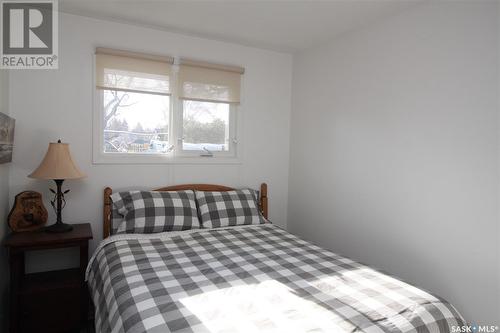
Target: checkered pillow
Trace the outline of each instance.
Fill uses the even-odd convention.
[[[259,211],[254,191],[249,189],[217,192],[213,192],[195,191],[201,221],[204,228],[212,228],[230,226],[254,224],[262,224],[266,222]]]
[[[157,192],[143,191],[129,191],[115,193],[111,195],[112,202],[116,213],[120,215],[122,219],[115,233],[154,233],[168,231],[177,231],[200,228],[200,224],[198,219],[194,191],[188,191]]]

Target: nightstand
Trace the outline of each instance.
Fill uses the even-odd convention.
[[[86,323],[88,316],[88,307],[89,303],[87,287],[85,281],[85,272],[88,261],[88,241],[93,238],[90,224],[73,224],[73,230],[65,233],[47,233],[42,230],[31,232],[14,233],[9,235],[6,240],[5,245],[8,249],[10,266],[10,332],[51,332],[76,331]],[[78,268],[29,274],[25,274],[25,252],[33,250],[40,250],[62,248],[79,246],[80,256],[80,263]]]

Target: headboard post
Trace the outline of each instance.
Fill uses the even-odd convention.
[[[112,202],[110,197],[112,193],[112,189],[110,187],[106,187],[104,190],[104,197],[103,218],[103,239],[109,237],[111,229],[111,208]]]
[[[268,217],[268,202],[267,189],[267,185],[266,183],[262,183],[261,185],[260,194],[260,208],[263,215],[267,220]]]

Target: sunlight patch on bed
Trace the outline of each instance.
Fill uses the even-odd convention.
[[[304,332],[308,331],[319,332],[336,332],[351,331],[354,327],[339,316],[320,305],[316,303],[297,296],[292,289],[277,281],[270,280],[256,284],[236,286],[209,292],[181,299],[182,304],[192,313],[197,316],[206,328],[211,332]]]
[[[389,327],[404,331],[412,327],[411,321],[420,315],[425,315],[423,300],[415,297],[408,297],[408,291],[410,287],[415,294],[426,296],[425,302],[434,297],[392,277],[382,274],[372,269],[364,267],[362,268],[349,270],[339,275],[321,278],[309,284],[323,293],[344,303],[354,310],[373,321],[382,322]],[[389,288],[388,285],[397,286],[397,288]],[[376,297],[373,295],[381,295]]]

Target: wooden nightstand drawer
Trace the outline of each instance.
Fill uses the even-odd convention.
[[[25,275],[21,283],[21,287],[18,293],[30,295],[36,295],[37,293],[58,290],[77,289],[82,287],[81,273],[80,268],[74,268],[72,269],[68,269],[62,270],[28,274]]]

